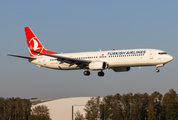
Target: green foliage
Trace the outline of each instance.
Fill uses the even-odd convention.
[[[121,95],[119,94],[114,95],[116,96],[109,95],[111,96],[107,96],[103,98],[103,102],[102,102],[104,105],[104,113],[103,111],[104,115],[105,120],[106,119],[121,120],[123,119],[123,110],[121,102]]]
[[[130,101],[131,107],[130,112],[131,110],[131,113],[130,118],[134,120],[145,120],[147,117],[147,112],[146,108],[148,104],[148,94],[144,93],[146,94],[140,94],[138,93],[134,95]]]
[[[30,115],[28,120],[48,120],[50,119],[42,116],[40,116],[34,115]]]
[[[172,88],[171,90],[168,90],[170,91],[166,93],[163,100],[166,107],[166,116],[167,120],[178,120],[178,97],[176,93]]]
[[[31,114],[34,116],[39,116],[37,117],[42,118],[46,120],[47,119],[48,120],[50,118],[49,113],[49,108],[48,110],[47,106],[43,105],[39,106],[41,105],[34,107],[32,110]]]
[[[85,109],[86,113],[85,118],[88,120],[95,120],[99,119],[100,115],[99,110],[101,109],[99,108],[101,103],[100,98],[101,97],[96,97],[98,98],[92,98],[86,103],[84,111]]]
[[[125,93],[122,97],[122,100],[121,100],[123,108],[123,111],[124,119],[128,120],[126,119],[130,119],[131,115],[130,117],[131,109],[133,95],[134,94],[131,93],[127,94],[125,96]]]
[[[31,113],[31,104],[30,100],[17,98],[11,98],[3,99],[5,98],[0,98],[0,120],[49,120],[49,112],[46,106],[38,107],[37,107],[38,109],[35,108],[35,110],[40,111],[39,113],[38,111],[38,115],[30,115]],[[33,110],[32,113],[34,112]]]
[[[148,101],[149,99],[149,103],[147,108],[148,112],[148,119],[154,120],[158,120],[160,116],[161,108],[162,95],[158,92],[155,91],[155,92],[150,95],[152,96],[149,96]]]
[[[92,99],[88,101],[85,107],[86,115],[86,119],[89,120],[94,120],[99,119],[99,116],[102,115],[104,116],[104,120],[178,120],[178,97],[176,93],[172,88],[170,91],[163,96],[163,95],[156,91],[150,95],[146,93],[142,94],[138,93],[133,95],[132,93],[122,95],[118,94],[114,95],[109,95],[103,98],[101,102],[95,102],[99,99],[97,98],[92,98]],[[98,110],[98,106],[102,106],[102,110],[101,108],[99,112]]]
[[[75,116],[75,120],[84,120],[84,118],[82,114],[81,115],[80,111],[76,111]]]
[[[3,99],[5,98],[0,98],[0,120],[28,120],[28,116],[30,115],[31,108],[31,104],[30,100],[17,98],[11,98]]]

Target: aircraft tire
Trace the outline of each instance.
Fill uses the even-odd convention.
[[[104,72],[100,71],[102,72],[98,72],[98,76],[100,77],[103,77],[104,76]]]
[[[154,70],[158,73],[161,71],[158,69]]]
[[[90,71],[85,71],[82,73],[86,76],[89,76],[90,75]]]

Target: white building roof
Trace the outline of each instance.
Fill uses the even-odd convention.
[[[77,110],[81,111],[79,112],[85,116],[85,112],[83,110],[87,101],[91,99],[91,97],[76,97],[74,98],[64,98],[50,101],[41,103],[38,104],[33,106],[32,108],[39,105],[46,105],[48,107],[50,114],[50,118],[53,120],[72,120],[72,116],[73,114],[73,119],[75,118],[74,114]],[[72,112],[72,108],[73,106],[73,110]]]

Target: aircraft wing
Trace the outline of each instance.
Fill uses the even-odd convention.
[[[33,60],[37,58],[23,56],[16,55],[6,54],[9,56],[17,57],[26,59],[31,60]]]
[[[68,57],[60,56],[52,54],[48,54],[35,51],[33,52],[37,53],[47,56],[57,58],[58,61],[61,61],[61,65],[62,63],[66,63],[71,64],[68,66],[71,66],[75,64],[79,67],[82,68],[86,68],[86,66],[88,66],[91,61],[87,60],[76,59]]]

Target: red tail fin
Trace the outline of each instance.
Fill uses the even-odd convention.
[[[30,28],[31,27],[25,27],[24,30],[25,28],[25,32],[27,40],[26,40],[28,45],[29,51],[31,57],[40,56],[42,55],[34,52],[35,51],[43,53],[52,54],[57,54],[57,53],[50,51],[46,50],[40,42],[33,32]]]

